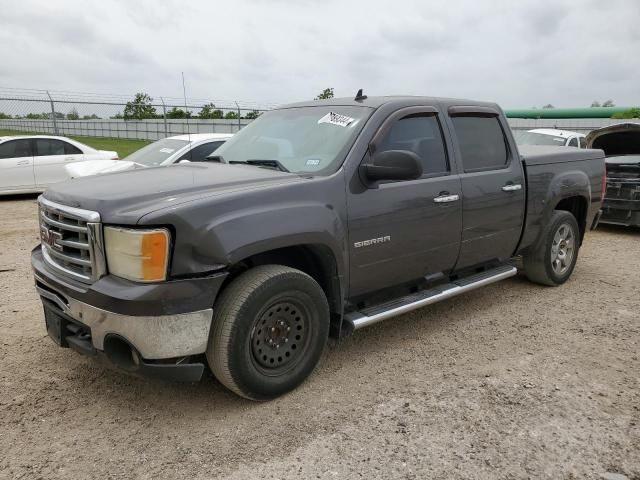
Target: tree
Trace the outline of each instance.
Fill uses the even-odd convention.
[[[153,99],[148,94],[141,92],[136,94],[133,101],[127,103],[124,110],[124,120],[130,120],[132,119],[139,120],[151,118],[156,118],[156,110],[152,103]]]
[[[548,109],[555,108],[552,104],[547,104],[542,107],[544,109]]]
[[[262,113],[256,110],[254,110],[252,111],[247,113],[245,116],[246,119],[250,119],[252,120],[258,118],[260,115]]]
[[[212,103],[203,105],[199,114],[199,118],[204,119],[222,119],[224,115],[222,110],[216,108],[216,106]]]
[[[12,117],[12,115],[8,114],[3,113],[5,112],[0,112],[0,119],[11,119]]]
[[[237,112],[233,111],[228,111],[224,117],[226,119],[238,119],[238,115]]]
[[[87,120],[100,119],[96,114],[93,114],[89,115],[85,115],[81,118],[83,118],[83,120]]]
[[[313,100],[318,100],[334,98],[334,89],[332,88],[326,88]]]
[[[30,113],[25,116],[26,119],[35,120],[42,119],[46,119],[50,117],[50,114],[44,113],[40,114],[34,113]]]
[[[622,112],[616,113],[611,116],[611,118],[618,119],[623,119],[640,118],[640,108],[631,108]]]
[[[614,101],[610,99],[603,102],[602,107],[615,107]]]
[[[593,108],[601,107],[601,104],[596,100],[594,100],[591,105],[592,109]]]
[[[186,111],[176,107],[174,107],[166,113],[166,117],[172,119],[178,119],[191,118],[191,113],[190,111]]]
[[[66,115],[67,120],[79,120],[79,115],[76,109],[75,108],[71,108],[73,109]]]

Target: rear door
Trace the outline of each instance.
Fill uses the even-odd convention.
[[[449,108],[448,122],[454,139],[462,189],[462,240],[459,258],[455,268],[459,269],[495,260],[503,261],[509,259],[514,253],[520,238],[524,219],[525,203],[525,180],[521,162],[515,146],[506,134],[509,128],[497,109],[477,106],[455,106]]]
[[[6,141],[0,144],[0,189],[5,190],[26,189],[35,187],[34,172],[34,163],[31,140],[26,138]]]
[[[69,177],[64,165],[84,160],[84,156],[81,150],[69,143],[59,139],[41,138],[35,138],[35,175],[36,185],[42,187],[68,179]]]
[[[370,163],[370,154],[390,150],[408,150],[417,154],[422,162],[423,176],[417,180],[380,182],[370,186],[359,177],[350,183],[347,199],[349,223],[350,277],[350,297],[417,279],[429,274],[450,271],[455,264],[460,245],[461,217],[461,189],[459,176],[451,168],[449,149],[437,110],[429,107],[410,107],[395,112],[384,122],[376,134],[362,163]]]

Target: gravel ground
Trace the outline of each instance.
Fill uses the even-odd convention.
[[[542,478],[565,479],[600,478],[606,472],[623,473],[630,479],[640,479],[640,230],[602,228],[587,237],[573,278],[561,288],[544,288],[517,277],[368,328],[328,349],[316,373],[297,391],[269,403],[251,403],[228,392],[210,376],[194,385],[169,384],[132,378],[104,368],[67,349],[59,349],[46,337],[40,303],[33,289],[29,263],[29,250],[38,242],[35,198],[17,197],[0,202],[0,478],[139,478],[143,479],[388,478],[481,479]]]

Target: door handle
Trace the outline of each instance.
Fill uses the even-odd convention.
[[[74,159],[74,157],[67,157],[66,156],[65,161],[73,161]]]
[[[17,164],[15,165],[21,166],[25,165],[29,165],[30,163],[30,161],[28,160],[24,160],[17,162]]]
[[[506,184],[508,185],[504,185],[502,188],[503,191],[506,192],[518,191],[522,189],[522,185],[520,184]]]
[[[434,198],[433,201],[436,203],[446,203],[458,201],[460,197],[458,194],[452,194],[444,193]]]

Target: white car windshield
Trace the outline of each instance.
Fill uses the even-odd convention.
[[[160,165],[178,150],[189,144],[189,142],[185,140],[166,138],[148,145],[138,150],[123,159],[124,160],[151,167]]]
[[[519,145],[543,145],[564,146],[568,138],[557,136],[551,135],[532,132],[522,132],[518,135],[516,140]]]
[[[225,162],[232,164],[245,164],[304,174],[325,175],[334,172],[343,161],[356,136],[372,112],[369,107],[322,105],[324,106],[296,107],[270,111],[261,115],[224,144],[214,153]]]

